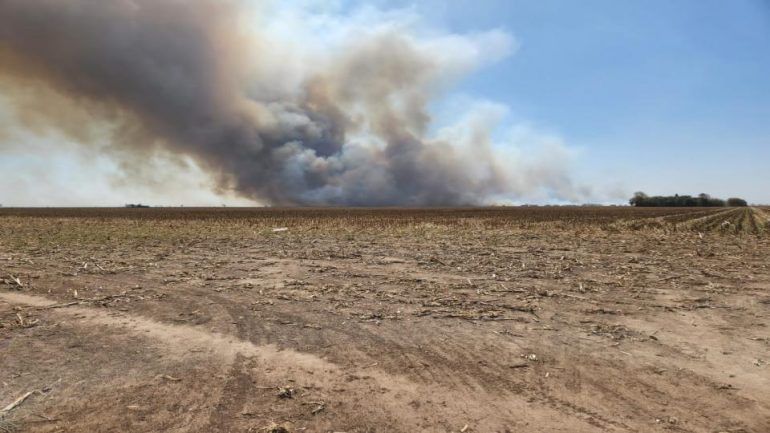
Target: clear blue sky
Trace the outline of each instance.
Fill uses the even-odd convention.
[[[447,1],[432,0],[420,2],[386,2],[391,5],[416,8],[423,17],[454,33],[502,28],[512,34],[519,44],[516,54],[474,74],[465,81],[459,90],[508,104],[514,114],[559,134],[570,146],[581,148],[577,164],[578,175],[591,185],[617,181],[627,190],[643,190],[650,193],[691,193],[708,192],[717,195],[743,195],[751,201],[770,203],[770,0],[463,0]]]

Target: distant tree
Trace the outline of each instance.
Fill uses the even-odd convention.
[[[727,206],[734,207],[744,207],[748,206],[748,204],[746,200],[740,198],[732,197],[727,200]]]
[[[642,192],[636,192],[629,202],[632,206],[643,207],[722,207],[726,206],[725,200],[712,197],[708,194],[702,193],[695,197],[688,195],[682,195],[676,194],[672,196],[648,196]]]
[[[640,191],[633,194],[635,195],[629,200],[629,204],[633,206],[645,206],[645,203],[649,197],[643,192]]]

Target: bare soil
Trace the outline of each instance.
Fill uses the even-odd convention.
[[[0,410],[30,392],[16,407],[0,413],[0,432],[647,432],[770,432],[770,241],[767,209],[518,208],[514,209],[372,210],[125,209],[0,210]]]

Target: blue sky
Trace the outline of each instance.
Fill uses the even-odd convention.
[[[616,183],[625,191],[642,190],[652,193],[698,193],[703,191],[718,195],[742,195],[753,201],[770,203],[770,8],[770,0],[590,0],[586,1],[540,0],[433,1],[400,3],[401,7],[415,7],[424,18],[451,32],[470,32],[499,28],[511,33],[519,45],[515,54],[468,77],[457,90],[507,104],[513,117],[522,118],[559,135],[571,146],[581,150],[575,166],[579,178],[589,184]]]

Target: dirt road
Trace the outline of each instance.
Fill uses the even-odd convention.
[[[471,214],[449,224],[442,216],[410,213],[321,218],[312,215],[226,218],[221,215],[151,218],[127,216],[0,214],[0,409],[30,391],[34,392],[4,416],[0,429],[36,432],[268,432],[489,432],[769,432],[770,423],[770,238],[763,233],[727,233],[707,215],[710,230],[702,231],[681,225],[705,214],[587,216],[566,213],[560,217]],[[765,215],[741,212],[733,213],[756,225]]]

